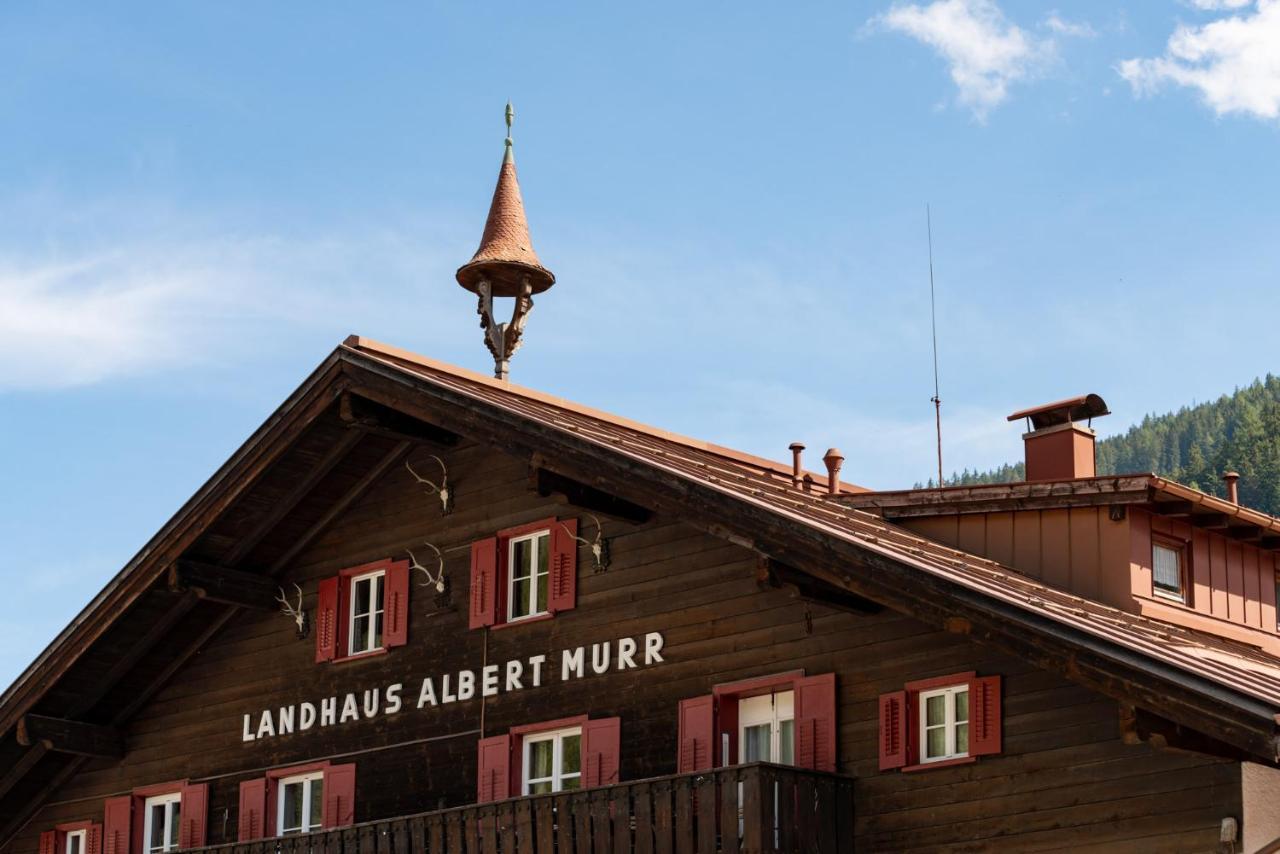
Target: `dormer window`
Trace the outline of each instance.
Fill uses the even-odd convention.
[[[550,531],[541,531],[511,539],[508,544],[508,559],[509,575],[507,591],[508,607],[508,622],[548,613],[549,563]]]
[[[1186,603],[1186,544],[1170,539],[1153,537],[1152,550],[1152,578],[1154,595],[1182,603]]]

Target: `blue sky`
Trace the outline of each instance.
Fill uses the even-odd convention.
[[[1013,409],[1089,390],[1103,394],[1115,414],[1095,426],[1116,433],[1147,413],[1207,399],[1279,367],[1274,321],[1280,312],[1280,0],[1152,0],[1140,3],[882,0],[833,4],[360,4],[186,4],[182,7],[7,3],[0,15],[0,528],[7,595],[0,600],[0,684],[7,684],[328,352],[351,331],[487,371],[472,298],[453,282],[453,270],[475,250],[501,154],[503,103],[515,101],[517,162],[538,253],[560,280],[535,309],[512,369],[516,381],[685,433],[781,458],[792,440],[844,450],[846,478],[875,487],[910,486],[933,467],[925,204],[932,205],[947,468],[984,467],[1019,458],[1019,431],[1003,419]]]

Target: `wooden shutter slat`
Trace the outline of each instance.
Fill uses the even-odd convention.
[[[86,834],[86,850],[87,854],[101,854],[102,839],[103,831],[103,825],[99,823],[94,823],[90,825]]]
[[[131,827],[133,800],[131,796],[125,795],[108,799],[104,802],[103,847],[104,854],[129,854],[132,842]]]
[[[334,577],[320,580],[316,610],[316,647],[315,662],[333,661],[337,654],[337,635],[339,578]]]
[[[471,555],[469,627],[472,629],[494,625],[497,614],[497,537],[492,537],[472,543]]]
[[[503,799],[507,797],[512,784],[511,761],[511,738],[508,733],[479,740],[478,749],[477,803],[485,803]]]
[[[578,551],[576,539],[578,519],[566,519],[555,522],[552,526],[550,539],[551,553],[548,604],[548,609],[552,614],[573,609],[576,604],[577,559]]]
[[[58,833],[54,830],[41,832],[39,840],[39,854],[57,854],[58,840]]]
[[[908,746],[908,721],[907,694],[904,690],[880,695],[879,700],[879,769],[886,770],[907,766]]]
[[[989,676],[972,679],[969,684],[970,718],[970,733],[969,754],[973,756],[997,754],[1001,752],[1002,733],[1001,692],[1000,676]]]
[[[796,764],[800,767],[831,772],[836,772],[838,732],[836,727],[837,701],[835,673],[829,673],[797,679],[794,686],[796,731]]]
[[[711,769],[715,763],[715,735],[714,696],[708,695],[680,701],[678,719],[678,773],[688,773]]]
[[[179,847],[184,849],[202,847],[206,844],[208,785],[202,783],[184,785],[181,791],[180,823],[179,832]]]
[[[241,782],[239,792],[238,823],[238,841],[245,842],[266,837],[266,813],[267,781],[266,777]]]
[[[409,617],[409,585],[410,570],[408,561],[395,561],[388,566],[385,577],[384,600],[385,625],[384,630],[384,645],[388,648],[405,645],[407,640]]]
[[[355,823],[355,804],[356,770],[355,764],[330,765],[324,769],[322,823],[325,830],[350,826]]]
[[[620,718],[614,717],[605,719],[590,720],[583,724],[581,750],[583,781],[585,787],[591,787],[616,784],[619,780],[620,768]]]

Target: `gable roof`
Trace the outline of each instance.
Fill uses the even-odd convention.
[[[59,680],[89,655],[129,608],[139,608],[175,560],[203,547],[244,556],[236,537],[263,528],[266,500],[248,500],[271,472],[308,441],[308,466],[335,456],[322,448],[343,441],[322,422],[339,392],[353,393],[432,425],[491,444],[556,472],[645,507],[678,514],[693,524],[795,569],[830,588],[864,597],[932,624],[994,644],[1101,692],[1152,711],[1269,762],[1277,758],[1276,714],[1280,711],[1280,662],[1249,647],[1119,611],[1042,584],[1000,564],[935,544],[841,501],[863,490],[845,483],[837,496],[794,488],[789,466],[656,429],[354,336],[337,348],[0,697],[0,729],[9,745],[16,721],[59,688]],[[363,450],[362,473],[333,471],[355,487],[380,475],[407,443],[387,440]],[[9,811],[3,797],[47,758],[29,749],[0,778],[0,814]],[[235,611],[230,609],[183,628],[181,650],[197,650]],[[154,691],[183,661],[175,653],[147,688]],[[43,785],[75,765],[69,762],[39,775]],[[162,621],[137,642],[165,640]],[[286,567],[290,553],[267,553],[273,567]],[[0,843],[15,829],[14,823],[0,827]],[[325,513],[313,513],[312,529],[325,523]],[[210,530],[223,525],[212,546]]]

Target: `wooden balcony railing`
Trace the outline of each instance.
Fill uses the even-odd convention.
[[[750,764],[701,773],[647,779],[583,791],[533,796],[363,823],[348,828],[202,849],[221,854],[686,854],[790,852],[833,854],[853,851],[853,780],[847,777],[769,764]]]

